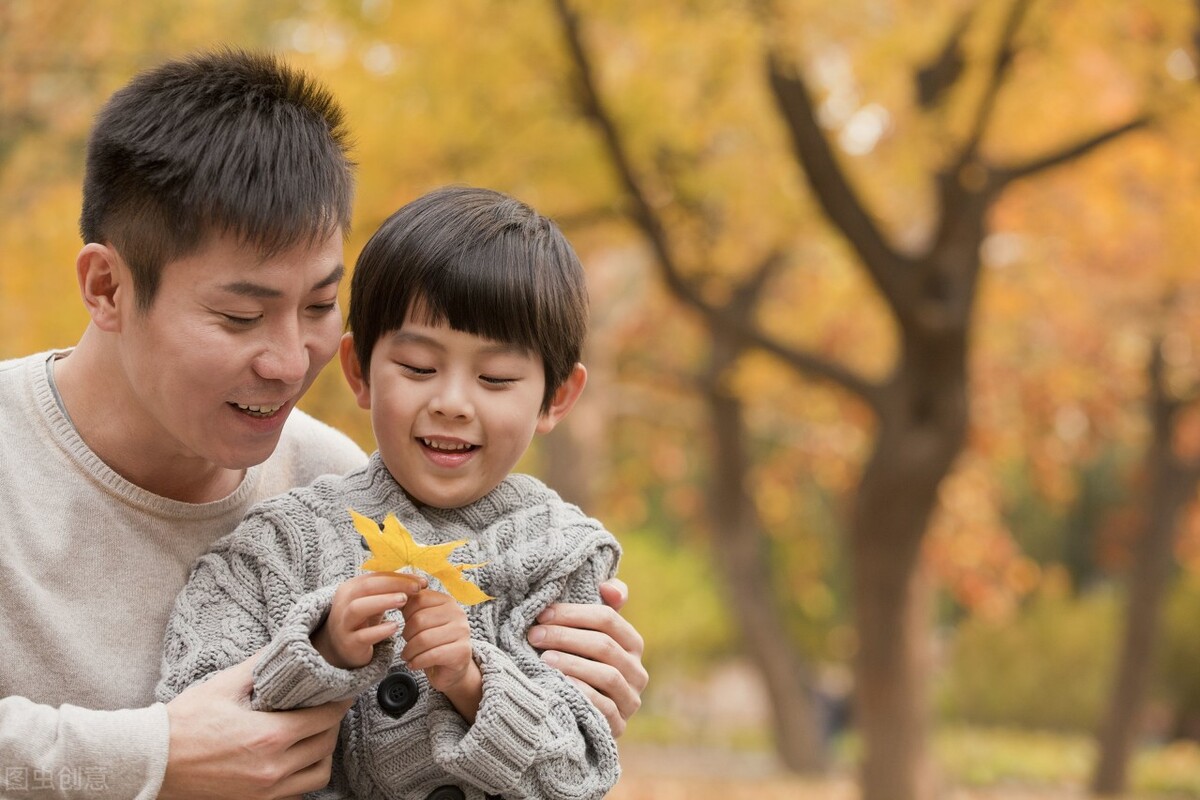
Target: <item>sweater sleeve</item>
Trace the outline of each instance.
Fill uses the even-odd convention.
[[[0,699],[0,784],[0,796],[55,800],[86,797],[102,800],[150,800],[157,795],[166,768],[169,734],[166,707],[160,704],[141,709],[101,711],[66,705],[55,708],[14,696]]]
[[[356,696],[385,674],[393,656],[394,640],[390,638],[377,645],[371,662],[362,668],[346,670],[330,665],[312,644],[311,635],[327,616],[336,587],[329,586],[310,593],[299,599],[288,613],[282,625],[267,646],[254,670],[254,686],[253,707],[258,710],[282,710],[314,706],[340,699]]]
[[[157,692],[159,700],[169,700],[188,686],[262,651],[254,672],[252,707],[256,710],[282,710],[314,706],[356,694],[384,674],[391,656],[390,642],[377,648],[373,661],[361,669],[345,670],[329,665],[313,646],[310,637],[327,616],[336,586],[327,586],[306,592],[300,569],[286,548],[277,543],[294,539],[273,529],[270,517],[252,515],[228,538],[199,560],[177,600],[165,637],[162,675]]]
[[[177,599],[165,633],[161,677],[155,694],[160,701],[169,701],[191,685],[205,680],[214,673],[246,660],[270,641],[269,620],[259,573],[254,559],[238,549],[220,544],[213,551],[201,557],[194,567],[187,583]]]
[[[434,757],[440,768],[493,794],[513,797],[601,798],[615,785],[620,773],[616,743],[605,718],[562,673],[545,665],[524,637],[540,610],[555,600],[590,598],[599,603],[597,585],[614,573],[617,550],[614,542],[600,545],[579,568],[568,574],[551,577],[535,587],[525,602],[517,607],[501,627],[497,646],[476,639],[472,644],[483,675],[483,699],[473,725],[469,726],[448,704],[431,708],[429,722]]]

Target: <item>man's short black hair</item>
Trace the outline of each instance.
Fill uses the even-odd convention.
[[[587,328],[588,302],[584,273],[578,257],[556,224],[517,199],[489,189],[455,186],[435,190],[400,208],[381,225],[362,250],[352,276],[348,318],[356,354],[368,381],[372,349],[384,335],[400,329],[409,315],[423,324],[447,323],[452,329],[523,348],[543,358],[546,385],[541,411],[548,411],[555,391],[565,382],[580,359]]]
[[[84,242],[108,243],[118,250],[131,268],[140,307],[148,308],[154,299],[163,265],[196,252],[213,235],[232,234],[267,257],[301,244],[317,244],[338,230],[349,231],[354,181],[342,111],[330,92],[303,73],[287,67],[272,55],[226,49],[161,64],[140,74],[111,97],[98,114],[88,144],[80,226]]]

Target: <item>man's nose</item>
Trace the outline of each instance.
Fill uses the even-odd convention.
[[[260,377],[289,384],[299,384],[306,378],[310,363],[310,357],[308,344],[299,325],[293,322],[281,323],[272,330],[269,338],[255,362],[255,370]]]

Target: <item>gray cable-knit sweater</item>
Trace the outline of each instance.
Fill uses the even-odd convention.
[[[441,787],[458,786],[467,800],[499,795],[505,798],[600,798],[619,778],[616,743],[604,717],[567,678],[543,663],[525,637],[539,612],[554,601],[599,603],[598,584],[614,574],[620,546],[602,526],[532,477],[513,474],[481,500],[459,509],[416,508],[375,453],[366,467],[339,478],[329,477],[257,505],[236,530],[196,563],[167,629],[159,698],[167,701],[189,685],[266,647],[255,673],[254,702],[261,709],[308,707],[338,698],[359,696],[342,725],[331,784],[316,797],[398,798],[423,800]],[[411,673],[419,690],[415,704],[396,719],[383,711],[375,691],[387,671],[405,670],[398,642],[382,642],[368,667],[348,671],[331,666],[314,650],[309,637],[326,615],[337,584],[357,574],[367,553],[346,509],[350,508],[379,522],[393,512],[421,544],[469,540],[450,555],[453,563],[488,563],[467,574],[495,599],[467,608],[475,656],[483,676],[483,698],[474,724],[468,725],[445,696],[430,688],[422,672]]]

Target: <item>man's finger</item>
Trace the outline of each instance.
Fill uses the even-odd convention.
[[[610,664],[561,652],[548,652],[543,657],[547,664],[557,669],[569,678],[587,685],[592,693],[585,692],[593,702],[607,716],[611,716],[605,706],[615,706],[615,712],[623,719],[627,719],[641,707],[640,692],[635,690],[621,672]],[[594,698],[593,695],[605,698],[603,703]]]
[[[320,790],[328,785],[331,776],[332,760],[332,753],[310,765],[291,774],[275,787],[282,795],[289,796],[302,795]]]
[[[615,703],[609,698],[598,692],[586,683],[576,678],[568,676],[569,680],[575,685],[606,719],[614,738],[619,738],[624,732],[626,728],[626,719],[620,713]]]
[[[219,691],[224,690],[230,697],[238,699],[248,699],[253,685],[253,671],[259,659],[260,650],[243,661],[214,673],[203,685]]]
[[[636,647],[622,644],[615,636],[595,630],[545,624],[531,627],[528,636],[531,644],[544,651],[556,651],[608,665],[616,669],[627,683],[638,693],[645,689],[649,677],[640,660],[642,644],[641,636],[630,626],[630,638]]]
[[[599,585],[599,592],[603,603],[617,611],[621,610],[627,601],[629,596],[629,590],[627,584],[618,578],[614,577],[605,581]]]
[[[608,636],[625,651],[640,656],[644,649],[644,642],[641,636],[633,626],[610,607],[592,604],[555,603],[546,608],[537,618],[539,623],[569,628],[600,632]]]
[[[318,736],[331,730],[336,731],[346,712],[354,702],[350,700],[337,701],[310,708],[276,712],[272,712],[272,716],[278,718],[281,722],[286,721],[294,735],[296,743]]]

